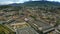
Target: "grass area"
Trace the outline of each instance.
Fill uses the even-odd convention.
[[[4,25],[1,25],[0,23],[0,34],[14,34],[14,32]]]

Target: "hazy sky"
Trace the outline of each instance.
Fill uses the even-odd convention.
[[[0,4],[6,4],[17,3],[22,3],[26,1],[30,1],[28,0],[0,0]],[[60,0],[47,0],[49,1],[53,1],[60,2]]]

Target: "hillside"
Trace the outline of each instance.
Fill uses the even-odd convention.
[[[0,34],[14,34],[14,32],[4,25],[1,25],[0,23]]]
[[[27,2],[23,3],[23,5],[30,6],[59,6],[60,4],[59,2],[55,2],[45,1],[29,1],[31,2]]]

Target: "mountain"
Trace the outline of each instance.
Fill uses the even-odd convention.
[[[17,3],[9,4],[7,5],[14,6],[60,6],[60,3],[59,2],[55,2],[47,1],[29,1],[27,2],[21,3]],[[0,4],[0,6],[1,6],[1,5]]]
[[[55,2],[45,1],[29,1],[27,2],[22,3],[16,4],[18,3],[11,4],[9,5],[16,6],[22,6],[20,5],[25,6],[60,6],[60,3],[59,2]]]
[[[55,2],[45,1],[29,1],[31,2],[26,2],[22,4],[25,6],[60,6],[60,3],[59,2]]]
[[[22,4],[20,3],[15,3],[11,4],[8,5],[12,6],[20,6]]]

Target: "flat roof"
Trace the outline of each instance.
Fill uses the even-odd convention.
[[[40,34],[38,33],[31,27],[27,27],[22,29],[17,28],[16,33],[17,34]]]

